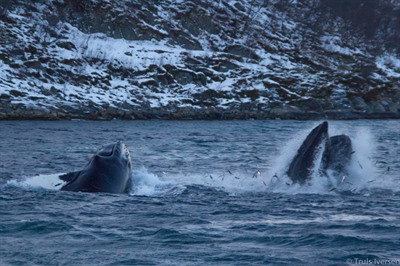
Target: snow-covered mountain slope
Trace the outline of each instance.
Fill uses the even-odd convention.
[[[192,119],[201,118],[293,118],[298,119],[321,118],[373,118],[400,117],[400,3],[396,0],[373,1],[369,0],[308,0],[304,1],[288,0],[203,0],[171,0],[155,1],[123,0],[119,1],[105,0],[41,0],[37,1],[19,0],[0,0],[0,119],[44,118],[48,119],[69,118],[107,119],[115,117],[135,119],[156,118]]]

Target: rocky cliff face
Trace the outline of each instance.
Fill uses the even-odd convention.
[[[65,118],[109,119],[114,117],[133,119],[160,118],[190,119],[203,118],[237,119],[252,118],[292,118],[297,119],[326,118],[400,118],[400,1],[376,0],[309,0],[305,1],[285,0],[237,0],[205,1],[193,0],[183,1],[165,0],[161,1],[57,0],[50,1],[0,0],[0,119],[39,118],[55,119]]]

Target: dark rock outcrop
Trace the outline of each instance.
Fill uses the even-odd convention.
[[[400,118],[400,3],[391,0],[373,1],[364,0],[344,1],[319,0],[295,1],[282,0],[260,1],[132,1],[124,0],[113,3],[101,0],[77,1],[50,1],[0,0],[0,104],[0,119],[70,119],[74,118],[103,119],[119,118],[128,119],[162,118],[167,119],[317,119]]]

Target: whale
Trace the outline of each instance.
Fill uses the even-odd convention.
[[[101,192],[121,194],[129,192],[131,185],[132,164],[130,154],[125,144],[120,141],[116,143],[108,144],[103,147],[95,153],[81,171],[71,172],[58,177],[66,183],[61,188],[62,191],[84,192]]]
[[[313,129],[308,135],[298,150],[295,156],[288,167],[287,174],[291,179],[293,183],[304,184],[307,180],[311,179],[311,174],[315,159],[322,145],[326,145],[327,140],[329,139],[328,134],[328,123],[329,122],[325,121]]]
[[[352,143],[350,137],[346,135],[337,135],[329,138],[329,142],[328,142],[323,155],[323,164],[322,162],[323,171],[325,172],[329,170],[333,171],[337,175],[347,175],[347,167],[351,159],[353,152]]]
[[[347,175],[347,167],[350,163],[353,152],[352,147],[352,143],[350,137],[346,135],[338,135],[330,137],[328,131],[328,122],[326,120],[314,128],[313,128],[302,143],[293,159],[292,159],[286,172],[287,176],[291,179],[293,184],[297,183],[303,185],[312,178],[312,174],[314,170],[317,170],[319,174],[327,176],[328,171],[333,172],[335,176],[340,176]],[[320,166],[320,169],[315,169],[315,166]],[[322,156],[317,156],[321,153],[322,151]]]

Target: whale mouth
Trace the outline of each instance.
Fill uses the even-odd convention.
[[[112,154],[109,156],[116,154],[116,153],[120,153],[124,150],[122,149],[126,146],[120,141],[118,141],[115,145],[114,143]]]
[[[112,156],[115,150],[115,146],[117,145],[113,144],[109,144],[104,146],[97,152],[98,157],[99,156],[104,157],[108,157]]]
[[[115,144],[109,144],[102,147],[96,154],[102,157],[111,157],[118,154],[124,154],[127,149],[125,145],[120,141],[119,141]]]
[[[128,149],[124,143],[120,141],[118,141],[114,146],[113,150],[112,155],[117,154],[117,153],[128,158],[130,158],[130,153]]]
[[[128,162],[128,165],[131,166],[131,158],[130,153],[128,149],[125,144],[120,141],[116,143],[106,145],[97,152],[96,156],[106,159],[118,158]]]

